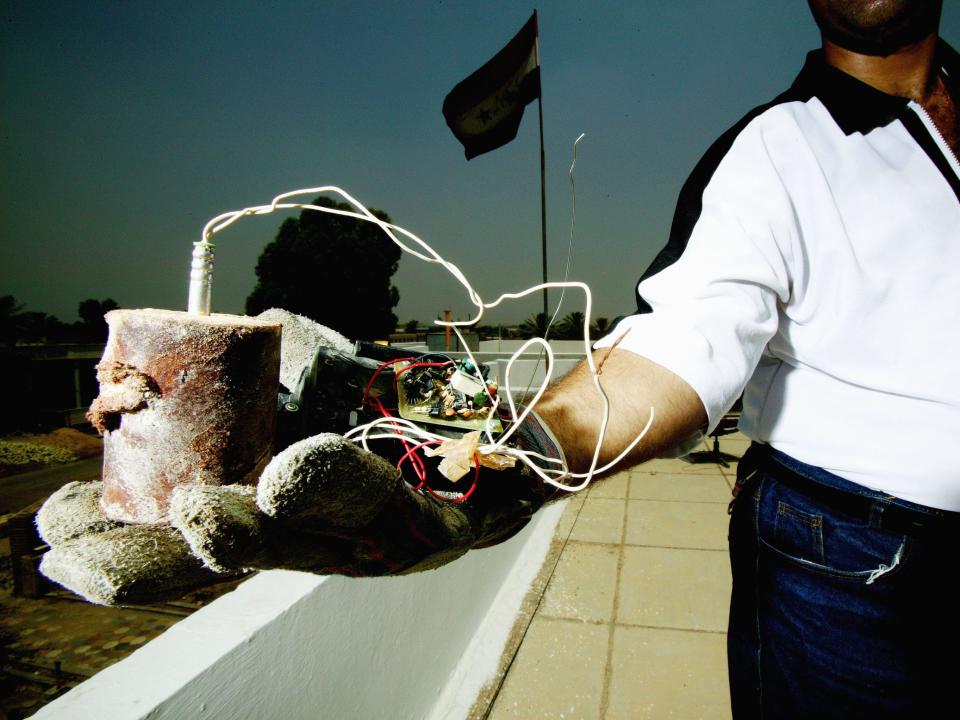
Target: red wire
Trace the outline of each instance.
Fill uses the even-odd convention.
[[[473,482],[467,492],[457,498],[451,498],[440,495],[426,484],[426,469],[422,459],[416,453],[421,448],[430,445],[441,444],[440,440],[430,440],[414,445],[403,438],[402,443],[407,450],[395,464],[399,470],[403,462],[409,457],[415,473],[420,482],[413,490],[425,489],[431,496],[441,501],[452,503],[463,503],[474,493],[478,485],[480,466],[478,453],[474,453],[474,461],[475,469]],[[382,363],[375,371],[371,377],[365,389],[361,405],[369,401],[372,406],[385,417],[393,417],[378,398],[368,396],[376,378],[383,369],[399,362],[408,362],[415,359],[411,358],[399,358]],[[413,362],[395,373],[393,383],[395,387],[400,375],[407,371],[415,368],[430,367],[441,367],[455,364],[453,360],[441,362]],[[402,435],[401,431],[394,429],[395,434]]]
[[[375,380],[381,371],[388,366],[401,362],[411,361],[415,359],[414,357],[409,357],[405,358],[398,358],[382,363],[375,371],[371,377],[364,391],[361,407],[368,399],[370,391]]]
[[[443,443],[439,440],[428,440],[409,448],[405,454],[400,458],[396,464],[396,466],[399,470],[404,461],[409,457],[420,459],[413,454],[421,448],[430,445],[438,445]],[[425,485],[425,475],[419,478],[421,483],[411,489],[418,490]]]
[[[418,456],[411,453],[412,449],[411,445],[405,438],[400,440],[411,456],[411,461],[417,478],[421,481],[421,485],[425,482],[426,476],[426,469],[422,459]],[[385,417],[392,417],[377,397],[371,397],[368,401]],[[402,432],[398,429],[394,429],[394,434],[402,435]]]
[[[466,501],[473,493],[476,490],[478,483],[480,468],[479,458],[477,452],[474,455],[475,470],[472,484],[468,491],[458,498],[451,498],[442,496],[437,493],[428,486],[424,485],[424,489],[432,496],[440,501],[452,503],[461,503]]]

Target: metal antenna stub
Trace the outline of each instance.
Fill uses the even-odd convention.
[[[190,271],[188,306],[187,311],[194,314],[209,315],[211,310],[212,281],[214,254],[213,250],[215,245],[205,240],[194,243]]]

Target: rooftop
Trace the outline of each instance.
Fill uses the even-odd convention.
[[[500,720],[508,718],[730,718],[725,645],[730,577],[727,549],[727,509],[737,468],[710,463],[693,464],[677,459],[658,459],[600,482],[569,501],[554,534],[552,549],[529,595],[501,663],[500,671],[473,708],[472,717]],[[721,438],[721,450],[740,457],[750,444],[746,436],[735,434]]]
[[[396,653],[407,653],[400,666],[416,662],[432,679],[398,707],[432,707],[430,718],[729,718],[724,637],[730,585],[726,548],[727,510],[736,468],[674,460],[656,460],[597,483],[546,512],[519,543],[474,553],[439,572],[391,580],[326,580],[299,573],[264,574],[179,624],[172,615],[95,607],[50,596],[31,607],[27,600],[4,625],[15,633],[16,652],[30,650],[39,662],[61,661],[63,672],[79,674],[67,687],[136,650],[132,656],[50,706],[49,717],[92,717],[104,707],[93,696],[108,697],[120,679],[129,689],[129,705],[150,711],[153,694],[181,693],[180,705],[157,705],[156,717],[174,717],[187,706],[209,701],[195,687],[201,674],[221,679],[218,668],[235,671],[273,656],[270,636],[277,634],[277,647],[289,649],[290,632],[301,638],[297,646],[315,649],[288,660],[295,666],[320,655],[377,674],[398,663]],[[225,650],[199,670],[183,667],[184,679],[158,683],[151,668],[170,667],[170,657],[182,658],[198,633],[232,648],[240,637],[249,655],[232,655]],[[359,713],[358,698],[333,666],[323,666],[324,683],[312,695],[327,702],[336,696]],[[721,449],[739,457],[750,442],[737,434],[721,438]],[[351,605],[355,616],[348,627],[333,621],[329,608]],[[444,684],[445,668],[462,666],[475,677]],[[384,644],[391,610],[408,625]],[[429,650],[409,646],[432,634],[450,647]],[[476,663],[478,638],[493,650],[489,662]],[[368,698],[364,717],[389,717],[372,708],[390,708]],[[273,707],[280,717],[298,716],[290,705]],[[380,684],[409,683],[409,673],[395,679],[381,677]],[[467,634],[457,640],[449,631],[458,622]],[[425,598],[440,598],[444,603],[423,609]],[[513,562],[530,564],[530,571],[509,570]],[[437,656],[433,670],[423,667],[426,656]],[[271,688],[284,671],[271,668]],[[478,607],[468,611],[464,602],[474,595]],[[286,625],[298,612],[306,624]],[[257,688],[253,676],[235,681]],[[503,598],[516,585],[516,603]],[[121,714],[116,717],[141,717],[136,710]],[[96,710],[91,716],[82,713],[88,704]],[[263,619],[254,616],[273,603]]]

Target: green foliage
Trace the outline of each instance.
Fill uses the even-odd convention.
[[[518,332],[521,338],[539,337],[543,337],[546,329],[546,317],[544,313],[539,312],[523,321],[518,328]]]
[[[101,301],[90,299],[80,302],[78,308],[78,314],[81,319],[77,329],[84,340],[105,342],[108,334],[108,327],[104,317],[108,311],[119,308],[119,304],[111,298],[107,298]]]
[[[69,324],[52,315],[42,312],[25,310],[23,305],[19,304],[13,296],[8,295],[0,297],[0,344],[12,346],[19,342],[31,344],[40,343],[66,343],[105,342],[108,329],[103,316],[107,311],[120,307],[115,300],[108,298],[102,300],[88,299],[79,303],[78,310],[80,321]]]
[[[550,336],[557,339],[582,339],[585,317],[583,312],[573,312],[556,322]]]
[[[246,312],[252,316],[271,307],[279,307],[308,317],[353,339],[376,339],[385,337],[396,328],[397,318],[391,311],[399,302],[399,293],[389,280],[397,269],[401,251],[376,225],[351,218],[304,209],[298,217],[285,220],[280,227],[275,239],[264,248],[256,265],[257,283],[246,302]],[[353,211],[351,206],[320,197],[313,204]],[[390,222],[389,216],[382,211],[371,210],[378,219]]]
[[[609,318],[603,317],[597,317],[591,327],[591,334],[595,339],[607,334],[611,330]]]
[[[0,343],[7,344],[13,344],[16,339],[16,334],[17,316],[23,311],[23,306],[17,303],[13,295],[0,296]]]

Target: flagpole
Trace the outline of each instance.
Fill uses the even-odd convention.
[[[545,181],[545,157],[543,131],[542,104],[542,84],[538,96],[538,106],[540,149],[540,174],[541,196],[541,228],[542,250],[542,280],[545,285],[548,281],[547,252]],[[548,290],[544,286],[543,291],[543,330],[546,334],[548,319]],[[539,64],[539,47],[538,49],[538,66]]]

